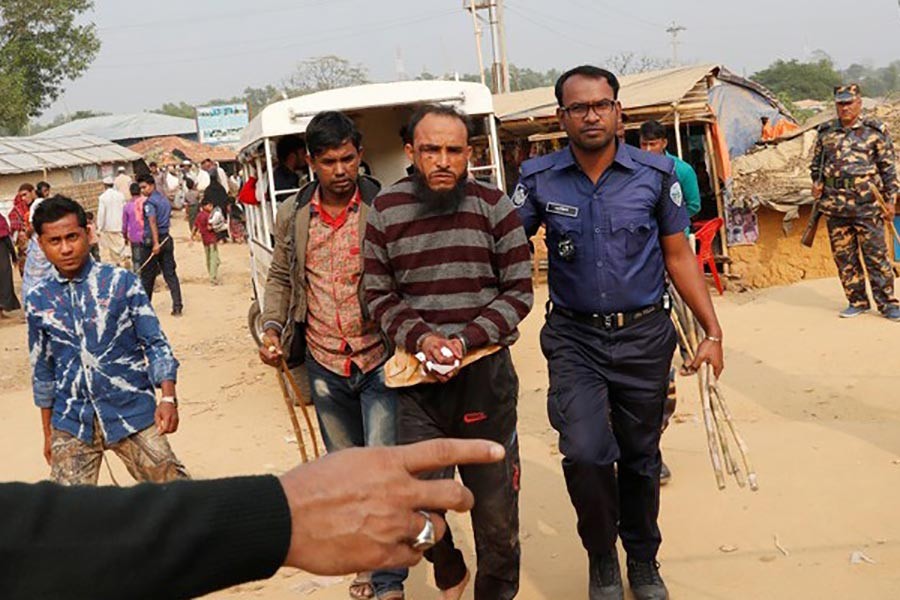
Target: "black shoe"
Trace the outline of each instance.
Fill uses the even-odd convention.
[[[659,573],[659,563],[655,561],[637,561],[628,559],[627,564],[627,577],[633,594],[636,600],[668,600],[669,596],[667,589]]]
[[[183,308],[173,308],[172,312],[171,310],[171,315],[174,316],[182,316],[183,310]]]
[[[660,476],[660,486],[666,485],[670,481],[671,477],[671,473],[669,469],[666,464],[662,461]]]
[[[589,600],[624,600],[624,592],[618,558],[614,548],[611,552],[600,555],[589,554]]]

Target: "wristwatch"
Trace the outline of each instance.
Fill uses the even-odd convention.
[[[169,403],[177,407],[178,404],[177,397],[173,396],[162,396],[159,401],[161,403]]]

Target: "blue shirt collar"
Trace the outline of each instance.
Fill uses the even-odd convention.
[[[626,144],[616,141],[617,147],[616,153],[613,162],[629,170],[635,170],[636,166],[633,160]],[[552,168],[554,170],[560,170],[575,166],[578,166],[574,156],[571,150],[571,146],[567,146],[563,152],[562,151]]]
[[[71,280],[62,275],[54,266],[55,274],[55,279],[60,283],[69,283],[70,281],[77,282],[83,282],[87,278],[95,263],[95,262],[89,254],[84,264],[76,275]]]

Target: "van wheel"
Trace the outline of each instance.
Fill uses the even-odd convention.
[[[260,306],[258,301],[254,300],[250,307],[248,314],[248,326],[251,334],[255,341],[257,346],[261,346],[265,335],[264,331]]]

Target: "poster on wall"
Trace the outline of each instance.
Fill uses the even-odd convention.
[[[200,107],[196,107],[196,116],[199,139],[201,143],[210,145],[235,144],[240,141],[241,132],[249,122],[249,110],[246,103],[231,104]]]
[[[759,226],[756,212],[747,207],[730,206],[726,208],[727,242],[729,246],[750,245],[756,244],[759,239]]]

